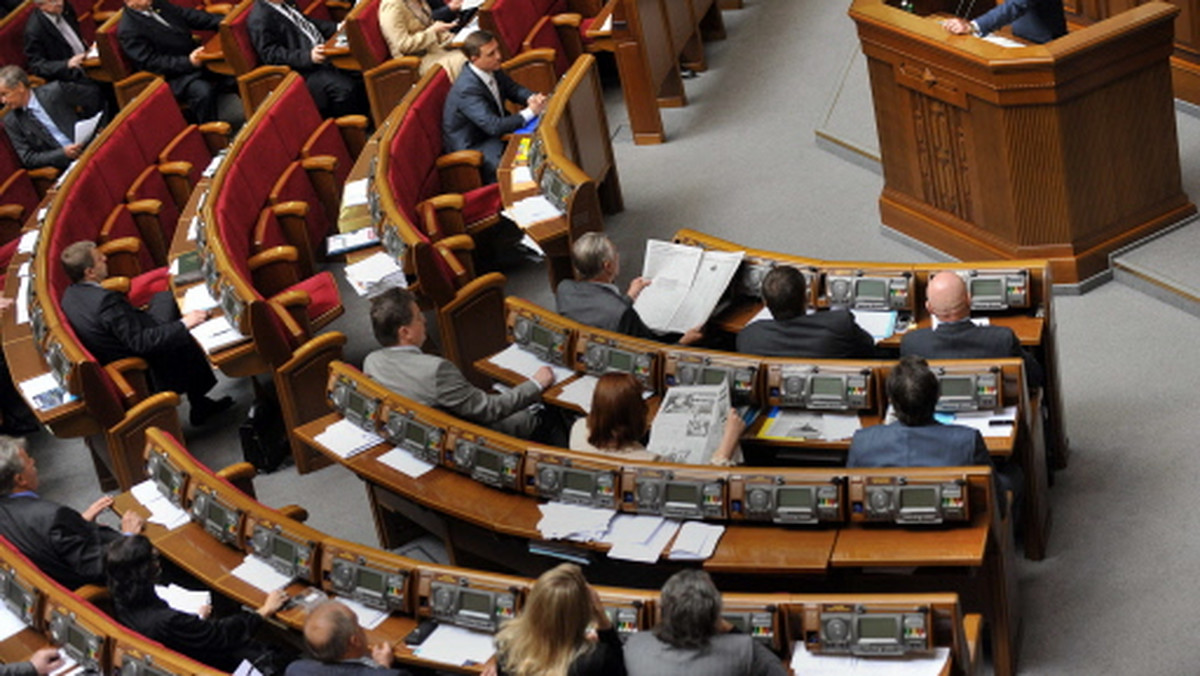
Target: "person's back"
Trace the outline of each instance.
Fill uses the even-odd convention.
[[[829,310],[782,320],[767,320],[755,322],[744,328],[738,335],[736,343],[738,352],[753,355],[779,357],[866,359],[875,357],[874,341],[868,333],[856,324],[851,314],[844,310]]]
[[[965,426],[934,423],[928,425],[910,426],[897,422],[864,428],[855,432],[847,458],[847,467],[924,467],[992,465],[985,443],[977,430]]]
[[[718,634],[711,637],[709,647],[702,649],[679,649],[662,642],[650,632],[639,632],[629,637],[625,645],[625,663],[628,676],[664,676],[677,674],[681,676],[756,676],[784,674],[781,660],[764,647],[757,644],[749,635],[737,633]]]

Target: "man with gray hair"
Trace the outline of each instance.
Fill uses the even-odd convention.
[[[321,604],[311,611],[305,622],[304,631],[305,644],[311,658],[292,662],[286,669],[285,676],[316,676],[323,675],[346,676],[406,676],[408,672],[391,668],[394,660],[393,646],[388,641],[373,646],[369,645],[363,628],[359,625],[356,614],[345,604],[334,599]]]
[[[696,327],[683,334],[660,334],[647,327],[633,307],[633,303],[644,288],[650,284],[650,280],[638,276],[630,282],[627,292],[622,294],[614,283],[620,272],[620,255],[612,241],[602,233],[590,232],[578,238],[572,247],[571,256],[576,280],[561,280],[556,291],[556,307],[559,314],[586,325],[639,338],[690,345],[703,338],[702,327]]]
[[[39,482],[36,462],[26,452],[24,439],[0,436],[0,534],[32,561],[44,573],[70,589],[74,589],[86,584],[105,585],[104,556],[106,545],[122,536],[118,531],[95,523],[96,517],[112,505],[113,499],[107,496],[99,498],[81,514],[70,508],[39,497],[36,492]],[[125,534],[139,533],[145,524],[143,518],[131,510],[122,515],[121,528]]]
[[[102,105],[91,90],[81,83],[65,81],[51,82],[33,89],[26,72],[14,64],[0,68],[0,102],[11,110],[4,118],[4,127],[17,154],[25,168],[34,169],[48,166],[63,170],[83,152],[83,145],[75,143],[74,130],[76,122],[96,114]]]

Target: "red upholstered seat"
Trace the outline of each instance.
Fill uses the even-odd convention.
[[[275,204],[291,201],[298,201],[308,203],[308,209],[306,222],[309,240],[314,251],[320,250],[321,245],[333,226],[325,213],[320,200],[305,170],[299,162],[292,162],[282,173],[270,193],[269,202]]]
[[[140,148],[143,160],[148,164],[156,162],[166,147],[171,144],[178,134],[188,126],[169,87],[161,86],[151,88],[149,97],[141,101],[138,107],[123,124],[134,128],[133,138]]]
[[[253,234],[253,250],[257,252],[279,246],[286,246],[293,245],[287,239],[274,213],[269,207],[261,212]]]
[[[27,66],[27,60],[24,50],[24,28],[34,9],[33,2],[19,4],[17,9],[5,17],[6,19],[0,27],[0,64],[21,66],[24,70]]]
[[[272,133],[278,136],[285,154],[289,160],[299,157],[301,148],[323,121],[302,77],[286,80],[281,90],[273,93],[276,99],[260,124],[261,129],[259,133]]]
[[[188,174],[190,182],[194,185],[201,179],[201,174],[211,161],[212,156],[197,125],[191,124],[184,127],[161,151],[158,158],[159,163],[166,163],[178,161],[185,161],[191,163],[192,167]]]
[[[168,268],[164,266],[149,271],[132,278],[128,298],[130,303],[136,307],[142,307],[148,304],[154,295],[168,289],[170,276]]]
[[[117,204],[111,211],[102,227],[94,238],[97,243],[101,244],[127,237],[131,237],[141,241],[142,235],[135,221],[126,204]],[[146,271],[159,267],[147,246],[142,245],[137,256],[137,271]]]
[[[380,0],[368,0],[365,7],[358,12],[356,20],[359,25],[364,44],[370,52],[375,64],[382,63],[391,58],[390,51],[381,31],[379,20],[378,11]]]
[[[323,120],[311,133],[300,150],[300,157],[305,158],[324,155],[334,157],[337,161],[337,166],[334,173],[335,178],[338,185],[343,185],[346,181],[353,163],[340,131],[334,119]]]
[[[548,17],[544,20],[540,20],[530,27],[521,44],[527,44],[529,48],[548,48],[554,50],[555,56],[554,68],[556,74],[561,75],[566,73],[570,66],[568,56],[554,25]]]
[[[322,272],[305,279],[292,286],[289,290],[303,290],[309,295],[310,303],[307,308],[307,314],[313,326],[314,330],[328,323],[342,313],[342,306],[335,278],[328,272]]]
[[[164,241],[168,243],[172,241],[180,213],[156,164],[148,164],[130,186],[126,194],[126,201],[131,202],[143,199],[154,199],[160,201],[162,206],[159,212],[159,223]]]
[[[250,38],[246,24],[250,13],[249,7],[244,11],[231,13],[225,20],[241,58],[239,61],[244,64],[243,74],[257,67],[260,63],[257,53]]]
[[[498,184],[493,183],[476,189],[464,194],[463,220],[468,225],[483,221],[493,217],[501,210],[502,200]]]

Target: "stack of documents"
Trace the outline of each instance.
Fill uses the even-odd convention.
[[[36,248],[41,230],[34,229],[26,232],[21,236],[18,246],[17,252],[21,254],[33,254]],[[39,211],[39,221],[44,218],[45,207]]]
[[[327,252],[330,256],[367,247],[379,243],[379,237],[372,225],[349,232],[332,235],[327,238]],[[347,206],[343,201],[343,209]],[[363,199],[365,205],[365,192]]]
[[[279,572],[262,559],[247,553],[242,563],[229,572],[235,577],[267,593],[287,586],[291,582],[291,578]]]
[[[362,261],[346,266],[345,273],[347,280],[359,296],[374,296],[388,289],[398,287],[406,287],[407,283],[403,270],[388,253],[380,251]]]
[[[188,513],[170,501],[159,489],[156,483],[152,480],[146,480],[129,489],[131,493],[138,502],[151,511],[149,522],[159,524],[170,530],[190,522],[190,517]]]
[[[651,563],[657,562],[664,549],[679,530],[680,522],[647,515],[620,515],[602,541],[613,545],[608,553],[609,558]]]
[[[501,214],[513,221],[522,228],[527,228],[535,224],[561,216],[563,212],[559,209],[545,197],[541,195],[535,195],[517,201],[509,208],[502,211]]]
[[[343,419],[329,425],[321,434],[316,436],[315,440],[327,449],[342,458],[349,458],[375,446],[384,443],[384,439],[373,433],[362,429],[347,419]]]
[[[26,628],[24,622],[17,616],[4,604],[0,604],[0,642],[12,637]]]
[[[368,204],[368,194],[369,178],[364,178],[353,181],[349,181],[344,184],[341,206],[344,210],[344,208]]]
[[[513,167],[510,174],[510,183],[514,188],[520,186],[533,183],[533,176],[529,167],[525,165]]]
[[[223,149],[222,151],[213,156],[211,160],[202,173],[202,178],[212,178],[218,169],[227,153]]]
[[[193,311],[214,309],[219,305],[218,301],[212,297],[206,284],[198,284],[191,287],[184,293],[181,311],[184,315]]]
[[[648,327],[658,331],[683,332],[701,325],[707,321],[739,268],[744,252],[718,252],[657,240],[648,240],[644,262],[642,276],[651,280],[651,284],[642,290],[633,306]]]
[[[771,410],[758,435],[758,438],[794,440],[819,439],[829,441],[836,441],[852,437],[861,426],[859,416],[855,413],[824,413],[775,407]]]
[[[725,531],[725,526],[717,524],[708,524],[696,521],[689,521],[682,526],[669,551],[668,558],[675,560],[705,560],[711,557],[720,539]]]
[[[426,462],[399,448],[394,448],[376,458],[379,462],[412,478],[418,478],[435,467],[431,464]]]
[[[488,361],[496,366],[516,373],[526,378],[532,379],[534,373],[543,366],[549,366],[554,373],[556,383],[563,380],[575,374],[572,370],[544,362],[532,354],[522,349],[516,344],[510,344],[506,349],[490,357]],[[590,394],[587,400],[590,407]]]
[[[364,629],[371,630],[375,629],[389,617],[390,613],[386,611],[368,607],[358,602],[346,597],[340,597],[337,599],[348,607],[356,614],[359,623]]]
[[[583,542],[595,541],[604,537],[615,514],[614,510],[555,502],[538,505],[543,517],[536,526],[544,539],[566,539]]]
[[[492,635],[484,632],[478,632],[447,624],[441,624],[413,651],[416,656],[426,660],[462,666],[470,664],[482,664],[488,661],[495,652]]]
[[[155,585],[156,595],[165,602],[173,609],[181,612],[199,615],[202,607],[207,605],[212,606],[211,593],[207,591],[196,591],[188,590],[173,583],[167,586]]]
[[[219,316],[205,321],[191,329],[191,334],[206,352],[211,354],[227,347],[251,340],[248,336],[243,335],[240,330],[233,326],[225,316]]]
[[[793,656],[790,665],[793,673],[808,676],[937,676],[944,673],[950,656],[949,647],[937,647],[930,656],[888,657],[859,657],[839,655],[823,655],[810,653],[802,642],[798,641],[794,644]]]
[[[63,387],[52,373],[45,373],[19,383],[19,387],[24,398],[29,402],[39,411],[46,411],[74,401],[78,398]]]

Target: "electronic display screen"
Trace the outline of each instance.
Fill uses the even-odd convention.
[[[419,425],[410,422],[405,426],[404,435],[405,440],[416,444],[422,446],[426,445],[426,434],[424,429]]]
[[[499,454],[480,448],[475,457],[475,461],[476,467],[496,472],[500,472],[502,465],[502,460]]]
[[[214,499],[210,499],[208,504],[207,515],[207,520],[223,528],[233,520],[230,512],[221,505]]]
[[[781,508],[813,508],[815,501],[814,490],[810,487],[780,487],[777,492],[776,499],[777,505]]]
[[[835,397],[839,398],[843,396],[845,392],[845,386],[843,378],[836,376],[825,376],[813,375],[811,379],[812,395],[827,398]]]
[[[347,397],[347,410],[362,417],[368,417],[374,412],[374,400],[369,398],[354,391],[349,391]]]
[[[887,297],[887,285],[884,280],[876,279],[857,279],[855,286],[855,294],[856,300],[877,301],[884,301]]]
[[[748,630],[748,626],[747,617],[744,615],[724,615],[724,619],[730,624],[734,626],[739,632],[746,633]]]
[[[626,352],[615,350],[609,352],[608,362],[609,366],[617,370],[628,372],[632,370],[633,364],[633,355]]]
[[[974,297],[990,299],[1003,297],[1004,283],[1002,279],[994,278],[985,278],[981,279],[972,279],[970,283],[970,295]]]
[[[932,508],[936,506],[938,502],[938,493],[935,488],[927,487],[905,487],[900,490],[899,497],[899,501],[901,509],[912,508]]]
[[[700,500],[700,487],[694,484],[672,483],[667,483],[664,492],[665,501],[669,503],[680,503],[699,504]]]
[[[975,385],[974,378],[967,376],[951,376],[939,378],[939,397],[972,397],[975,391]]]
[[[235,291],[231,286],[225,286],[222,290],[220,298],[220,304],[223,311],[230,323],[236,327],[242,311],[242,304]]]
[[[590,473],[568,470],[563,470],[563,484],[565,489],[587,493],[591,493],[593,489],[593,478]]]
[[[891,616],[873,617],[868,616],[858,618],[858,637],[864,639],[897,639],[899,633],[897,618]]]
[[[385,575],[369,569],[360,567],[357,571],[355,586],[358,588],[364,589],[381,594],[385,591]]]
[[[701,377],[702,384],[707,385],[715,385],[724,383],[726,379],[727,373],[724,369],[709,368],[703,370]]]
[[[179,475],[165,460],[161,460],[157,465],[155,477],[156,481],[170,493],[174,493],[179,488]]]
[[[490,615],[492,611],[492,602],[490,594],[480,593],[464,589],[460,593],[460,607],[462,611],[476,613],[486,615]]]
[[[89,652],[89,643],[90,635],[71,621],[67,627],[67,633],[66,642],[67,646],[82,655],[87,656]]]
[[[291,542],[285,538],[280,536],[275,536],[272,540],[272,555],[276,558],[289,562],[294,561],[296,554],[296,546]]]
[[[556,334],[549,330],[534,323],[531,332],[531,341],[535,344],[549,348],[553,347]]]

